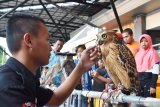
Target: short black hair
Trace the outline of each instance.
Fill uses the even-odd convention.
[[[64,43],[64,39],[58,38],[57,41],[60,41]]]
[[[123,33],[127,32],[129,35],[133,35],[133,32],[131,28],[128,28],[124,29]]]
[[[28,14],[24,14],[18,13],[20,14],[15,14],[11,17],[9,19],[7,23],[6,30],[6,39],[8,47],[11,53],[14,52],[15,52],[19,51],[20,47],[20,44],[24,34],[26,33],[30,33],[34,35],[35,37],[36,35],[37,37],[39,24],[40,22],[44,24],[44,20],[36,16]]]
[[[86,48],[85,44],[82,44],[77,46],[75,51],[76,51],[77,54],[78,49],[81,48],[85,50]]]

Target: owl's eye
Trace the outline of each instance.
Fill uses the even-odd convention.
[[[105,39],[107,38],[107,35],[106,34],[102,34],[102,38]]]

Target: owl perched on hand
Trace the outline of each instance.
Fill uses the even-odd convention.
[[[97,36],[98,40],[98,44],[101,50],[102,56],[102,58],[104,62],[105,66],[110,77],[116,86],[120,85],[124,87],[122,90],[127,90],[130,92],[136,91],[139,89],[139,85],[136,66],[135,60],[130,50],[123,44],[122,45],[122,40],[119,39],[117,33],[116,35],[115,31],[103,31],[103,32],[98,34]]]

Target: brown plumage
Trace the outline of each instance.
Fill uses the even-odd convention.
[[[101,50],[102,56],[102,58],[104,62],[108,73],[110,77],[113,81],[116,86],[120,85],[124,86],[124,89],[129,90],[134,90],[132,91],[138,90],[139,86],[138,81],[137,72],[135,60],[131,52],[126,46],[122,44],[120,40],[114,31],[104,31],[96,36],[98,36],[98,38],[99,46]]]

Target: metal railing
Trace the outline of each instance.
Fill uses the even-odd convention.
[[[157,47],[160,46],[160,43],[152,45],[153,47]]]
[[[151,45],[155,48],[158,48],[156,50],[160,56],[160,43],[159,43],[157,44]]]
[[[129,96],[122,93],[121,93],[117,96],[116,97],[111,95],[110,93],[104,92],[90,91],[74,90],[71,95],[66,101],[63,105],[65,106],[63,107],[74,107],[73,104],[74,106],[74,101],[72,101],[74,98],[76,94],[78,96],[77,105],[76,107],[81,107],[81,103],[80,105],[82,98],[81,100],[81,95],[85,96],[86,97],[93,98],[97,98],[102,99],[108,101],[109,101],[114,104],[123,103],[129,103],[132,105],[129,107],[139,107],[139,105],[141,105],[147,107],[160,107],[160,99],[156,98],[153,98],[149,97],[145,98],[140,96],[131,96],[131,95]],[[154,45],[152,46],[154,47],[160,47],[160,44],[156,44]],[[67,77],[64,71],[62,72],[65,77],[66,79]]]
[[[90,91],[86,91],[74,90],[72,94],[72,95],[76,95],[80,96],[82,95],[86,97],[93,98],[97,98],[106,100],[108,99],[114,103],[114,104],[123,103],[129,103],[134,104],[134,107],[136,107],[140,105],[142,105],[148,107],[159,107],[160,105],[160,99],[148,97],[146,98],[138,96],[128,96],[122,93],[115,97],[110,96],[110,94],[106,92],[102,92]],[[133,107],[132,104],[131,107]],[[79,105],[78,107],[80,107]]]

